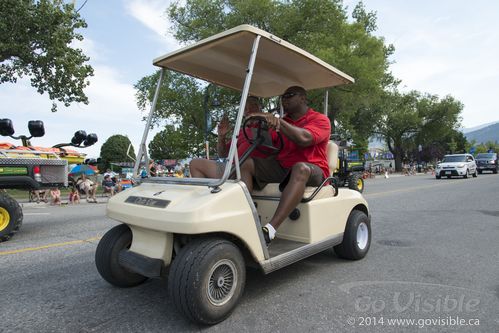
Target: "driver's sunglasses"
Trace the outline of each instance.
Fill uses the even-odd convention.
[[[288,92],[286,93],[285,93],[282,95],[281,96],[282,99],[286,99],[291,98],[294,96],[300,94],[296,92]]]

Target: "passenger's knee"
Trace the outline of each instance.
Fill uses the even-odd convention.
[[[254,162],[252,158],[248,158],[241,166],[241,171],[252,173],[253,173],[254,167]]]

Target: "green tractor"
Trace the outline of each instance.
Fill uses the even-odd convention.
[[[352,152],[356,152],[352,148],[352,144],[345,140],[339,140],[333,136],[332,139],[336,141],[339,149],[338,156],[338,167],[335,172],[334,175],[337,181],[338,187],[347,187],[351,189],[356,190],[362,193],[364,189],[364,181],[363,177],[364,167],[364,162],[359,158],[352,158]]]

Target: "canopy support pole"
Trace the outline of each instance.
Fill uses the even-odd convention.
[[[237,152],[237,141],[238,139],[247,99],[252,78],[259,44],[261,37],[260,35],[257,35],[253,43],[251,56],[250,57],[245,80],[242,92],[237,118],[235,122],[235,127],[232,135],[232,139],[230,148],[224,173],[222,177],[213,187],[217,187],[225,182],[228,178],[231,171],[231,165],[235,160],[236,176],[239,181],[240,179],[240,167],[237,162],[238,162],[238,158],[234,158]]]
[[[159,77],[156,89],[150,111],[147,120],[145,127],[137,156],[134,167],[133,174],[134,177],[139,177],[139,172],[140,164],[143,157],[144,159],[145,167],[147,172],[147,176],[150,176],[149,164],[149,160],[147,152],[146,142],[149,130],[152,122],[152,118],[155,111],[161,85],[164,77],[165,69],[163,68],[160,73],[160,77]]]

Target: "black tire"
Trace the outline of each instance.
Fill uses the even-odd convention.
[[[478,170],[478,173],[481,174],[482,174],[482,170]]]
[[[363,192],[364,188],[364,180],[357,174],[351,174],[348,178],[348,188],[355,190],[356,190],[361,193]]]
[[[467,179],[469,174],[469,170],[467,168],[465,175],[462,177],[465,179]]]
[[[437,175],[434,177],[437,179],[441,179],[441,176]]]
[[[96,250],[95,259],[97,270],[104,279],[111,284],[118,287],[131,287],[139,285],[148,279],[147,278],[139,274],[130,271],[124,268],[119,264],[118,257],[121,250],[129,248],[132,241],[132,233],[129,227],[125,223],[112,228],[103,236],[98,245]]]
[[[352,260],[358,260],[364,258],[369,250],[371,241],[371,228],[369,218],[364,212],[357,210],[353,210],[350,214],[346,226],[342,243],[334,247],[334,249],[337,255],[342,258]],[[367,236],[367,239],[364,238],[358,239],[359,232]]]
[[[498,172],[497,168],[496,170],[495,168],[493,171],[494,174],[497,174]]]
[[[23,216],[22,209],[18,202],[7,194],[0,192],[0,242],[6,241],[10,239],[20,228],[22,224]]]
[[[244,259],[238,247],[231,242],[224,239],[210,238],[206,239],[196,239],[186,245],[173,260],[170,270],[168,282],[170,295],[176,308],[188,319],[196,323],[208,325],[213,325],[226,319],[237,305],[243,293],[245,282],[245,276],[246,272]]]
[[[472,175],[473,178],[476,178],[478,175],[478,173],[476,169],[475,171]]]

